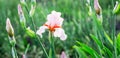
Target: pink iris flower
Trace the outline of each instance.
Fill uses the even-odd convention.
[[[39,31],[38,29],[36,33],[41,36],[42,39],[42,33],[44,33],[47,28],[50,32],[52,32],[54,36],[54,37],[58,37],[62,40],[66,40],[67,36],[62,28],[62,24],[64,19],[61,17],[61,13],[60,12],[52,11],[52,13],[48,15],[47,16],[47,21],[44,25],[39,28]]]

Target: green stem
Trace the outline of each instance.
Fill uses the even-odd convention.
[[[35,33],[35,35],[39,42],[41,47],[47,58],[48,58],[48,55],[43,45],[42,44],[41,39],[40,41],[40,37],[38,37]],[[33,27],[34,27],[34,31],[36,32],[36,29],[35,24],[33,18],[31,18]]]
[[[9,39],[11,47],[12,57],[14,58],[18,58],[17,53],[15,47],[16,41],[14,36],[10,37],[9,35]]]
[[[49,31],[49,36],[50,48],[49,54],[49,58],[56,58],[55,55],[55,51],[54,44],[54,40],[52,34],[53,33]]]
[[[18,58],[15,47],[13,45],[12,47],[12,54],[13,58]]]
[[[113,50],[114,56],[112,57],[117,58],[117,51],[116,47],[117,49],[116,44],[116,40],[115,36],[116,30],[115,31],[116,25],[116,15],[113,14],[113,12],[112,12],[112,16],[113,16],[111,20],[112,22],[112,27],[111,25],[112,29],[111,27],[112,31],[112,35],[114,48],[114,52]],[[114,1],[112,0],[112,6],[114,9]]]
[[[37,39],[41,47],[47,58],[48,58],[48,55],[43,45],[42,44],[41,39],[40,41],[40,37],[38,37],[35,33],[35,36]],[[36,32],[36,28],[33,18],[29,16],[29,19],[30,18],[32,22],[32,26],[34,27],[34,31]],[[29,15],[29,11],[27,7],[27,6],[24,7],[26,8],[28,15]]]
[[[117,17],[113,15],[112,24],[113,24],[112,27],[113,28],[112,31],[112,35],[114,48],[114,58],[117,58],[117,54],[116,43],[115,33],[116,33],[115,29],[116,25],[116,18],[114,17]]]
[[[26,55],[30,46],[30,44],[27,44],[27,48],[25,50],[25,55]]]

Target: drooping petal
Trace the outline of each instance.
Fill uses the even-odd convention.
[[[54,37],[60,37],[61,40],[66,40],[67,38],[67,36],[62,28],[56,28],[54,33]]]
[[[37,32],[38,36],[39,34],[42,39],[42,33],[44,33],[46,28],[47,29],[49,28],[45,26],[42,26],[38,29],[40,30],[37,30],[36,34]]]
[[[60,39],[62,40],[66,40],[67,39],[67,35],[65,33],[61,35]]]
[[[63,51],[60,57],[61,58],[67,58],[67,57],[64,51]]]

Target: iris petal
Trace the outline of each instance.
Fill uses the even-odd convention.
[[[54,33],[54,37],[60,37],[61,40],[66,40],[67,36],[62,28],[56,28]]]
[[[42,39],[42,33],[44,33],[46,29],[49,29],[45,26],[42,26],[38,29],[40,30],[37,30],[36,34],[37,32],[38,36],[39,34]]]

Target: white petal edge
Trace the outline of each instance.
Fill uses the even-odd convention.
[[[66,40],[67,38],[67,36],[62,28],[56,28],[54,33],[54,37],[60,37],[61,40]]]
[[[53,15],[57,15],[55,16],[60,17],[61,16],[61,12],[56,12],[54,9],[51,14]]]
[[[40,30],[37,30],[36,34],[38,34],[42,39],[42,33],[44,33],[46,29],[47,29],[49,28],[45,26],[42,26],[38,29]]]

